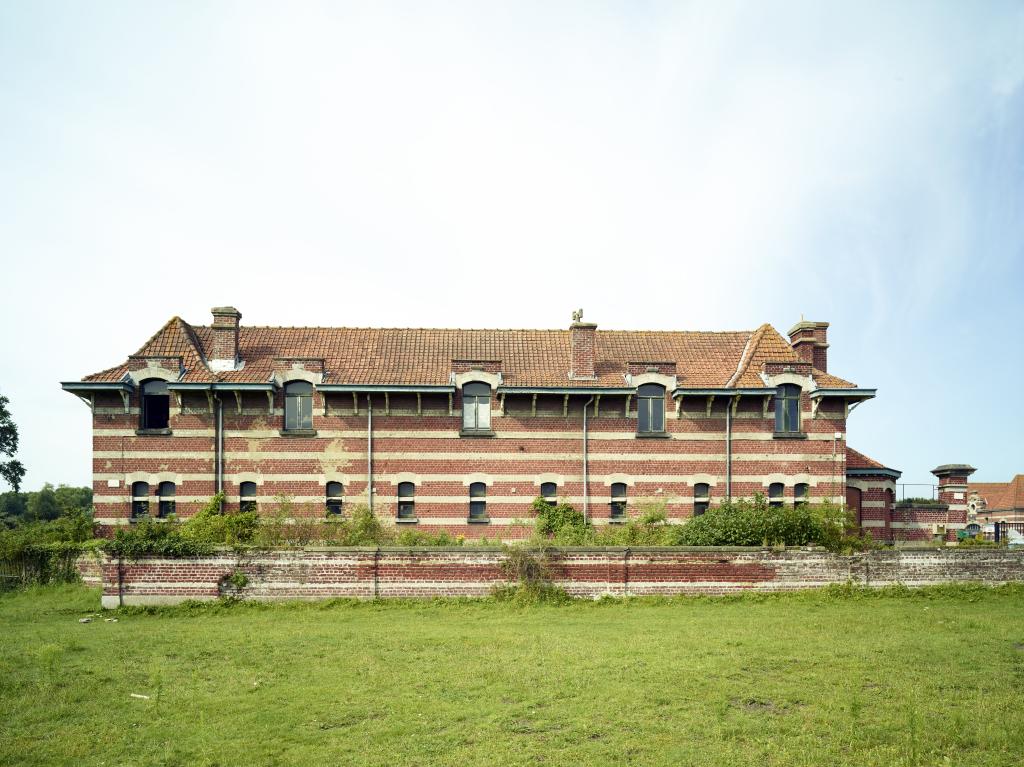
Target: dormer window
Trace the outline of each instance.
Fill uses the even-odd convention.
[[[488,384],[480,382],[470,382],[463,385],[463,431],[469,433],[489,433],[491,428],[490,409],[491,388]]]
[[[781,434],[800,433],[800,403],[801,387],[794,384],[783,384],[778,387],[775,399],[775,432]]]
[[[643,384],[638,389],[638,423],[637,430],[639,434],[663,434],[665,430],[665,388],[657,384]]]
[[[169,428],[169,408],[170,398],[166,380],[153,379],[143,382],[141,388],[141,430],[163,430]]]
[[[285,419],[284,430],[297,432],[312,431],[313,427],[312,415],[313,401],[313,385],[304,381],[293,381],[285,384]]]

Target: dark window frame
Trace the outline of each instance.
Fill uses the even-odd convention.
[[[784,483],[778,482],[774,482],[769,484],[767,493],[769,506],[777,507],[783,505],[785,498],[785,487]],[[778,495],[774,494],[776,487],[778,490]]]
[[[810,483],[796,483],[794,486],[794,505],[797,505],[809,503],[810,495]]]
[[[627,516],[628,492],[627,483],[617,482],[610,485],[609,519],[615,521],[625,520]]]
[[[158,516],[161,518],[166,518],[176,513],[176,487],[175,483],[169,481],[159,482],[157,490],[158,499]]]
[[[553,482],[542,482],[540,485],[540,496],[548,506],[553,507],[557,505],[557,497],[558,493],[557,488],[557,483]]]
[[[650,383],[641,385],[637,390],[637,433],[644,435],[660,435],[666,432],[666,417],[665,409],[666,387],[659,384]]]
[[[284,383],[284,432],[299,433],[307,433],[313,431],[313,398],[314,388],[311,383],[301,380],[295,380]]]
[[[489,520],[487,513],[487,487],[485,482],[474,482],[469,485],[469,514],[468,521],[473,522],[484,522]]]
[[[704,514],[710,508],[711,492],[709,483],[696,483],[694,486],[694,516],[699,516]]]
[[[403,522],[416,521],[415,502],[416,487],[414,482],[407,482],[399,482],[396,490],[397,500],[397,520]]]
[[[152,378],[141,382],[139,389],[140,411],[139,430],[143,432],[167,432],[170,427],[170,394],[166,381],[158,378]]]
[[[474,381],[462,385],[462,434],[492,434],[491,417],[491,405],[492,389],[490,385],[484,382]]]
[[[775,434],[800,434],[802,426],[801,401],[802,388],[795,384],[781,384],[777,389],[775,397]]]
[[[137,481],[132,483],[130,491],[131,493],[131,518],[136,519],[149,516],[150,504],[150,487],[148,482],[141,481]]]
[[[344,494],[344,487],[343,483],[336,481],[328,481],[325,486],[325,511],[327,516],[342,516],[343,512]]]
[[[241,512],[258,512],[258,488],[256,483],[251,481],[246,481],[239,484],[239,508]],[[251,493],[247,491],[251,489]]]

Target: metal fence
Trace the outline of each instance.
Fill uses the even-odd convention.
[[[938,498],[938,485],[934,484],[908,483],[897,483],[897,500],[904,500],[908,498],[927,498],[935,500]]]
[[[985,538],[989,540],[993,540],[997,542],[1008,541],[1012,542],[1021,540],[1024,536],[1024,522],[1015,522],[999,521],[992,524],[992,531],[990,535],[986,529]]]

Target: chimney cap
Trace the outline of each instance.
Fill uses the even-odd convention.
[[[788,331],[788,335],[791,336],[800,331],[807,330],[826,329],[830,326],[828,322],[822,322],[808,321],[801,319],[801,321],[797,323]]]
[[[961,476],[969,476],[977,470],[973,467],[966,464],[945,464],[934,469],[930,472],[938,477]]]
[[[234,306],[223,306],[219,307],[213,307],[210,312],[215,316],[232,316],[241,318],[241,313]]]

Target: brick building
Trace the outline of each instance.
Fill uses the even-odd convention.
[[[1018,474],[1010,482],[994,483],[980,483],[972,482],[968,484],[968,512],[970,520],[978,523],[1001,522],[1024,522],[1024,474]]]
[[[175,316],[123,363],[62,386],[88,403],[93,413],[93,478],[97,521],[105,525],[125,524],[141,514],[190,516],[220,489],[230,506],[272,512],[279,496],[289,496],[301,514],[343,514],[352,503],[368,503],[381,518],[434,531],[503,538],[517,536],[514,520],[528,518],[534,497],[569,500],[598,525],[624,520],[648,501],[665,501],[671,520],[682,521],[725,498],[764,494],[773,503],[848,499],[863,527],[879,538],[891,539],[895,472],[845,447],[846,423],[852,409],[876,394],[827,372],[827,322],[799,322],[787,340],[769,325],[738,332],[660,332],[600,330],[577,314],[568,330],[486,330],[246,327],[236,308],[220,307],[209,326],[193,326]]]

